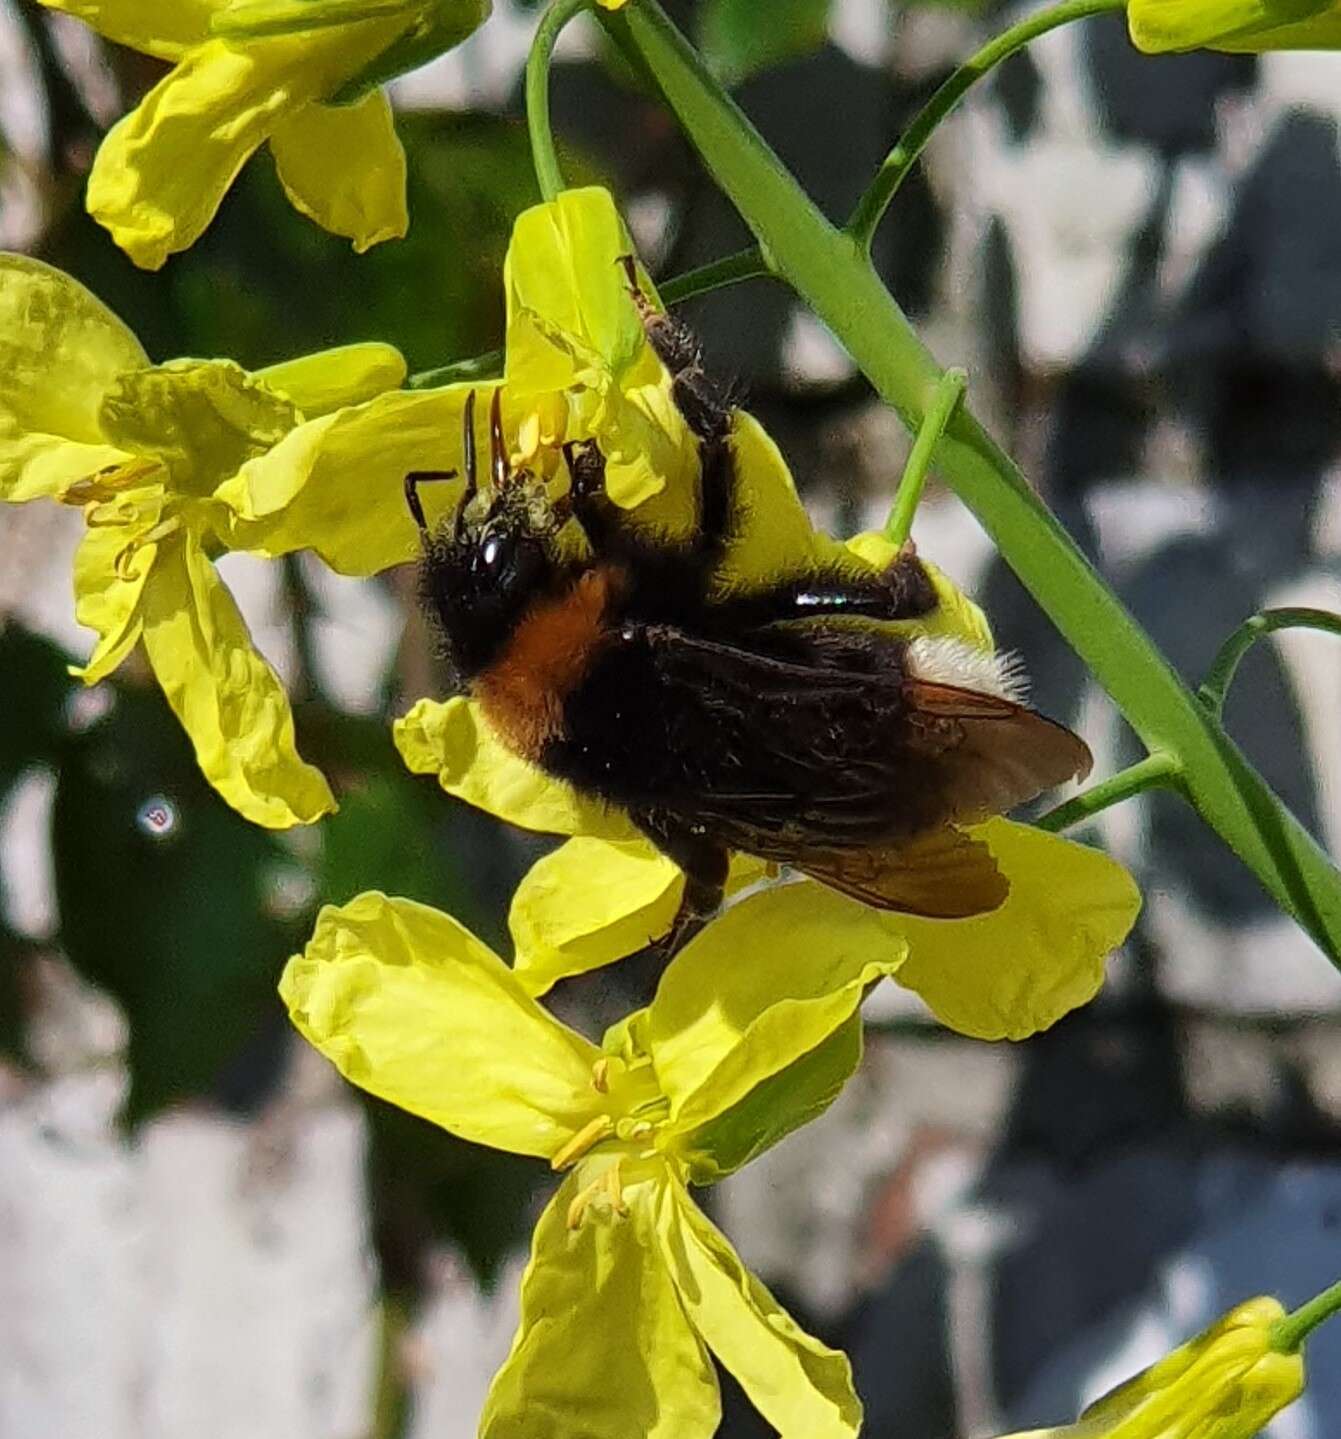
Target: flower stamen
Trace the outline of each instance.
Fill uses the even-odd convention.
[[[59,497],[62,502],[74,505],[83,505],[93,502],[107,502],[115,499],[124,492],[136,487],[160,467],[160,460],[141,457],[118,465],[110,466],[74,482],[65,488]]]
[[[570,1203],[566,1216],[566,1226],[571,1231],[579,1228],[591,1204],[603,1195],[608,1200],[612,1210],[618,1217],[626,1217],[630,1211],[624,1197],[621,1172],[622,1158],[617,1158],[611,1166],[595,1180],[580,1191]]]
[[[148,531],[130,540],[117,554],[114,561],[114,569],[120,579],[129,581],[138,577],[132,567],[139,550],[146,545],[155,544],[182,528],[183,521],[180,516],[174,516],[161,522]]]
[[[614,1122],[609,1115],[602,1114],[592,1119],[568,1140],[551,1158],[551,1170],[558,1171],[568,1167],[588,1153],[593,1146],[613,1132],[615,1127]]]

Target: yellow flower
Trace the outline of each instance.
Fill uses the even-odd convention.
[[[174,68],[105,136],[89,177],[88,211],[139,266],[158,269],[169,255],[189,247],[206,228],[241,166],[260,145],[269,141],[282,184],[295,207],[334,233],[349,237],[358,251],[406,232],[405,163],[386,96],[375,88],[349,104],[328,104],[390,50],[431,40],[433,53],[458,43],[489,13],[487,0],[155,0],[40,0],[49,7],[78,16],[107,38],[172,62]]]
[[[34,260],[0,254],[0,499],[18,503],[43,497],[82,507],[88,528],[73,565],[78,619],[99,635],[92,657],[80,674],[90,685],[112,672],[140,640],[165,694],[191,738],[204,775],[237,810],[256,823],[278,828],[309,821],[335,806],[324,778],[296,754],[292,715],[279,679],[254,648],[233,599],[215,571],[213,559],[230,546],[234,516],[217,491],[242,463],[273,445],[307,415],[368,397],[404,378],[404,362],[392,347],[373,343],[329,351],[250,374],[231,362],[182,360],[152,366],[132,332],[76,281]]]
[[[1256,52],[1280,49],[1341,49],[1341,5],[1335,0],[1129,0],[1128,21],[1132,43],[1150,54],[1206,47],[1233,52]]]
[[[289,962],[280,990],[298,1029],[354,1083],[469,1140],[547,1159],[567,1176],[538,1223],[523,1284],[520,1331],[485,1404],[482,1437],[706,1439],[716,1431],[720,1408],[710,1352],[731,1372],[776,1431],[800,1439],[844,1439],[859,1432],[860,1412],[846,1359],[801,1331],[691,1200],[688,1187],[728,1173],[828,1106],[856,1067],[861,1051],[859,1004],[868,986],[899,968],[904,948],[884,917],[840,895],[792,886],[748,897],[699,936],[667,967],[652,1004],[613,1027],[597,1047],[547,1014],[501,960],[447,914],[374,892],[322,912],[307,950]]]
[[[597,436],[607,457],[607,484],[612,497],[647,523],[678,531],[691,525],[698,451],[670,397],[668,376],[649,347],[615,261],[632,247],[608,191],[584,188],[524,212],[516,222],[505,270],[507,317],[503,417],[513,459],[549,479],[561,468],[557,446],[564,440]],[[244,529],[247,548],[274,555],[313,543],[327,562],[345,574],[370,574],[418,556],[420,541],[404,503],[403,476],[416,469],[461,469],[461,420],[467,395],[475,389],[481,433],[496,380],[382,395],[367,403],[299,426],[272,450],[243,466],[225,492]],[[761,564],[789,545],[807,543],[812,530],[795,496],[779,498],[771,524],[772,550],[754,557]],[[461,492],[459,481],[427,486],[421,494],[431,521],[450,510]],[[771,443],[753,421],[742,420],[748,446],[772,451]]]
[[[1166,1357],[1089,1406],[1075,1424],[1014,1435],[1007,1439],[1253,1439],[1271,1418],[1298,1398],[1305,1384],[1302,1354],[1280,1352],[1273,1347],[1273,1328],[1285,1315],[1279,1302],[1263,1296],[1241,1304]]]

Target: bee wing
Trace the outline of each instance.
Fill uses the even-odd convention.
[[[1076,734],[1027,707],[1000,697],[944,684],[910,678],[904,686],[913,719],[911,747],[922,750],[938,774],[947,818],[966,823],[1005,813],[1063,782],[1087,777],[1093,760],[1087,745]]]
[[[945,919],[987,912],[1003,902],[1009,887],[986,846],[954,827],[1006,811],[1090,767],[1089,751],[1077,737],[1023,705],[997,695],[919,679],[908,671],[906,642],[865,628],[794,626],[711,639],[661,625],[625,629],[619,683],[613,688],[624,715],[619,773],[633,777],[622,792],[605,791],[655,828],[670,819],[732,849],[797,868],[835,889],[880,908]],[[571,736],[577,755],[598,754],[609,726]]]
[[[964,918],[994,910],[1008,897],[1009,883],[985,844],[948,825],[898,845],[879,848],[823,852],[804,851],[793,859],[794,866],[836,890],[871,906],[931,918]]]

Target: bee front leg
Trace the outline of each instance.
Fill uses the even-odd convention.
[[[703,442],[724,441],[730,433],[732,404],[729,387],[707,373],[703,366],[702,347],[696,336],[682,321],[653,307],[638,285],[636,266],[632,254],[619,257],[628,281],[628,289],[650,344],[671,375],[673,397],[691,431]]]
[[[569,508],[583,528],[594,550],[602,554],[618,554],[632,542],[621,525],[617,510],[605,491],[605,458],[596,441],[590,440],[564,442],[562,450],[570,475]]]

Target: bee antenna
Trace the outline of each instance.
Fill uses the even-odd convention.
[[[457,539],[462,536],[466,508],[477,493],[477,462],[474,427],[474,415],[476,392],[472,389],[466,397],[463,414],[463,433],[462,437],[463,459],[466,480],[465,487],[456,514],[455,530]]]
[[[490,413],[491,477],[495,495],[501,491],[509,479],[510,475],[503,433],[501,413],[501,387],[495,389],[491,400]]]

